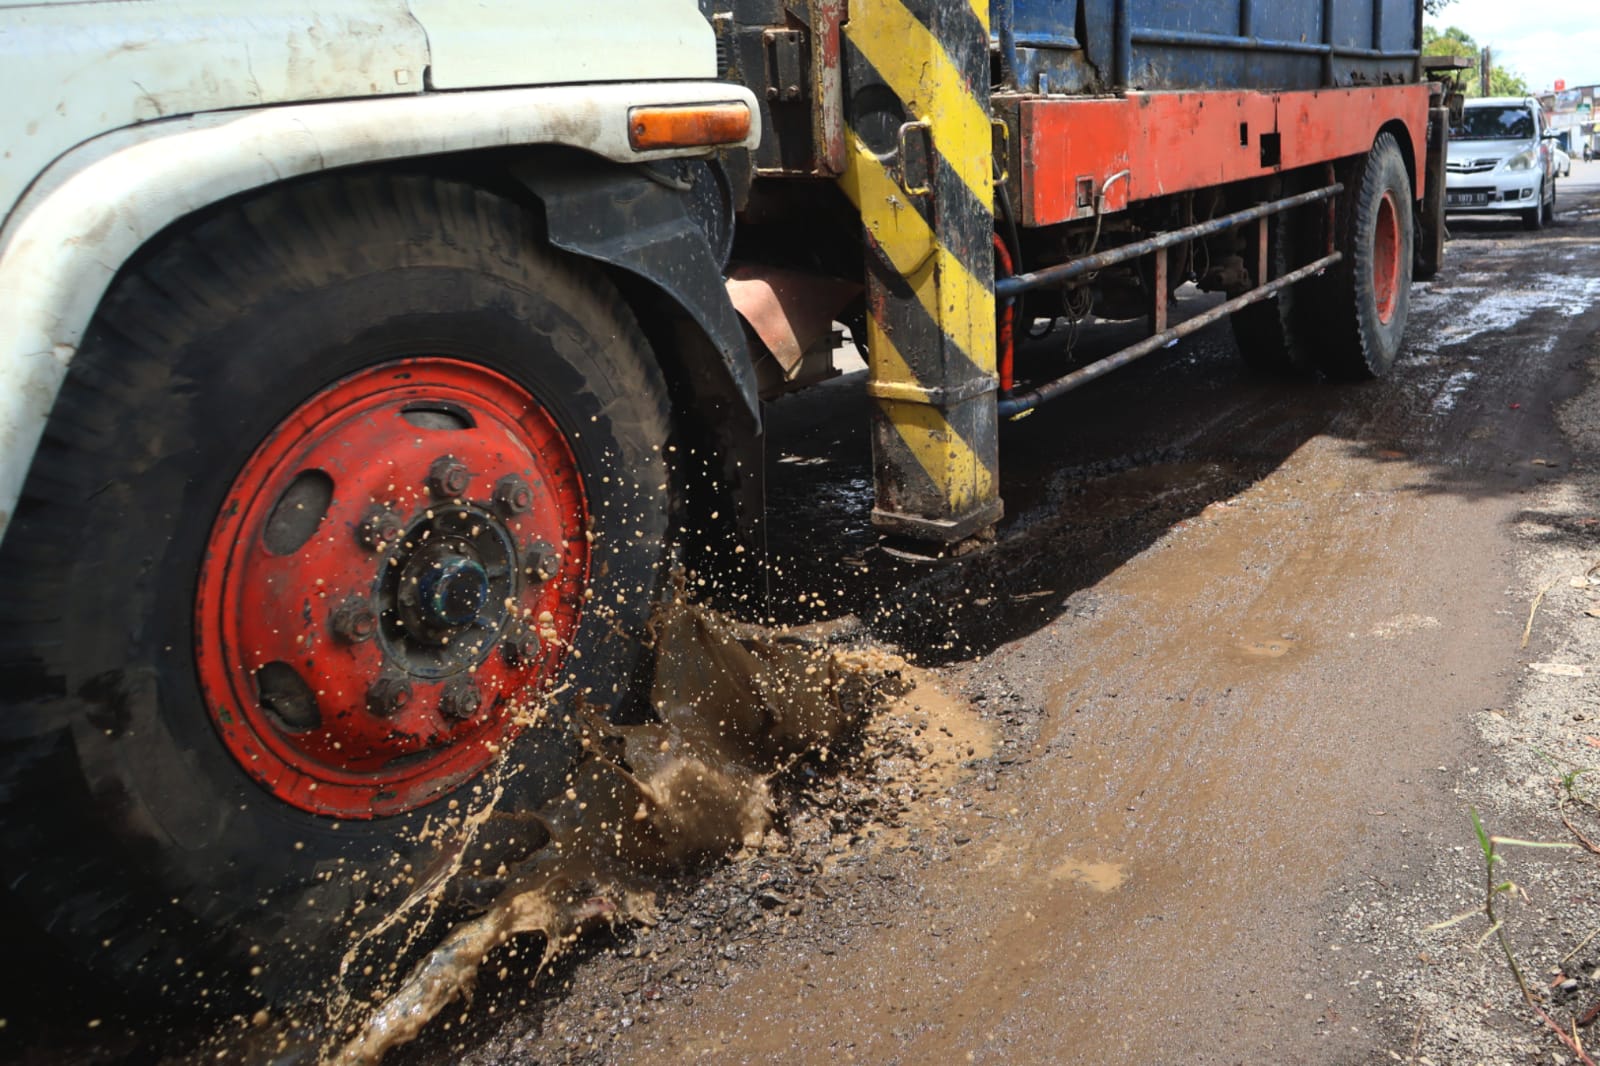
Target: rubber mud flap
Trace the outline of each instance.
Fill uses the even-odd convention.
[[[743,328],[724,287],[722,266],[724,251],[712,247],[703,211],[693,198],[691,182],[676,190],[659,174],[646,175],[639,170],[593,163],[552,168],[532,164],[514,168],[515,176],[535,194],[545,206],[549,239],[558,248],[615,266],[644,279],[672,298],[695,322],[719,354],[729,381],[745,407],[741,414],[757,425],[760,419],[759,391]],[[732,221],[724,221],[731,235]]]

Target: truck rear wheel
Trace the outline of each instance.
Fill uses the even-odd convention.
[[[1293,284],[1265,300],[1244,307],[1229,317],[1241,358],[1251,371],[1266,376],[1305,376],[1316,369],[1315,330],[1314,316],[1307,304],[1312,295]],[[1302,250],[1310,245],[1305,221],[1295,212],[1274,216],[1268,232],[1268,259],[1272,275],[1277,278],[1295,268]],[[1270,279],[1257,279],[1258,285]]]
[[[1389,371],[1398,355],[1408,314],[1414,255],[1411,182],[1399,147],[1391,133],[1380,133],[1368,155],[1351,169],[1338,217],[1337,246],[1345,258],[1326,277],[1315,298],[1327,309],[1319,355],[1320,368],[1331,377],[1349,379],[1377,378]]]
[[[7,882],[18,906],[100,974],[193,1003],[246,991],[272,1000],[328,981],[340,952],[409,890],[449,836],[439,825],[504,786],[506,805],[534,806],[563,784],[576,747],[551,690],[568,685],[601,710],[623,697],[642,654],[638,636],[663,579],[669,510],[666,388],[636,323],[602,274],[540,246],[534,219],[518,206],[467,186],[415,176],[307,181],[216,212],[132,265],[115,284],[69,373],[0,556],[0,702],[8,724],[0,760],[0,821]]]

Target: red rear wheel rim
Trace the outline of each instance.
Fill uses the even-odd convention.
[[[526,722],[539,716],[539,695],[560,670],[578,622],[589,566],[586,499],[574,454],[549,413],[526,389],[494,371],[453,358],[425,357],[393,361],[352,374],[303,403],[273,430],[239,472],[212,528],[199,577],[195,608],[197,662],[204,699],[222,741],[240,765],[275,797],[305,811],[347,819],[365,819],[410,811],[446,794],[483,771]]]
[[[1380,321],[1387,324],[1393,320],[1398,300],[1399,289],[1401,245],[1398,213],[1392,192],[1385,192],[1378,205],[1374,236],[1373,261],[1373,285],[1377,314]]]

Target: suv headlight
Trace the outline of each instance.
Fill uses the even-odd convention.
[[[1527,170],[1533,166],[1537,155],[1537,149],[1528,149],[1509,158],[1502,164],[1503,169],[1514,171]]]

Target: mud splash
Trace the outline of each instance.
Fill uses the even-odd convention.
[[[902,660],[879,652],[830,646],[848,627],[823,625],[778,631],[737,623],[678,599],[660,610],[651,627],[658,660],[650,694],[656,721],[619,726],[579,712],[583,757],[569,776],[566,792],[534,813],[492,812],[481,822],[484,835],[514,831],[543,833],[548,843],[516,867],[499,866],[485,882],[499,889],[480,915],[457,924],[393,991],[358,1022],[330,1017],[332,1036],[320,1050],[319,1059],[345,1066],[368,1066],[415,1037],[451,1003],[470,999],[479,972],[495,952],[516,953],[515,937],[533,934],[543,938],[532,976],[541,974],[589,925],[651,922],[658,880],[710,857],[760,845],[775,819],[773,780],[804,758],[826,761],[888,698],[904,689]],[[446,879],[471,878],[456,861]]]

